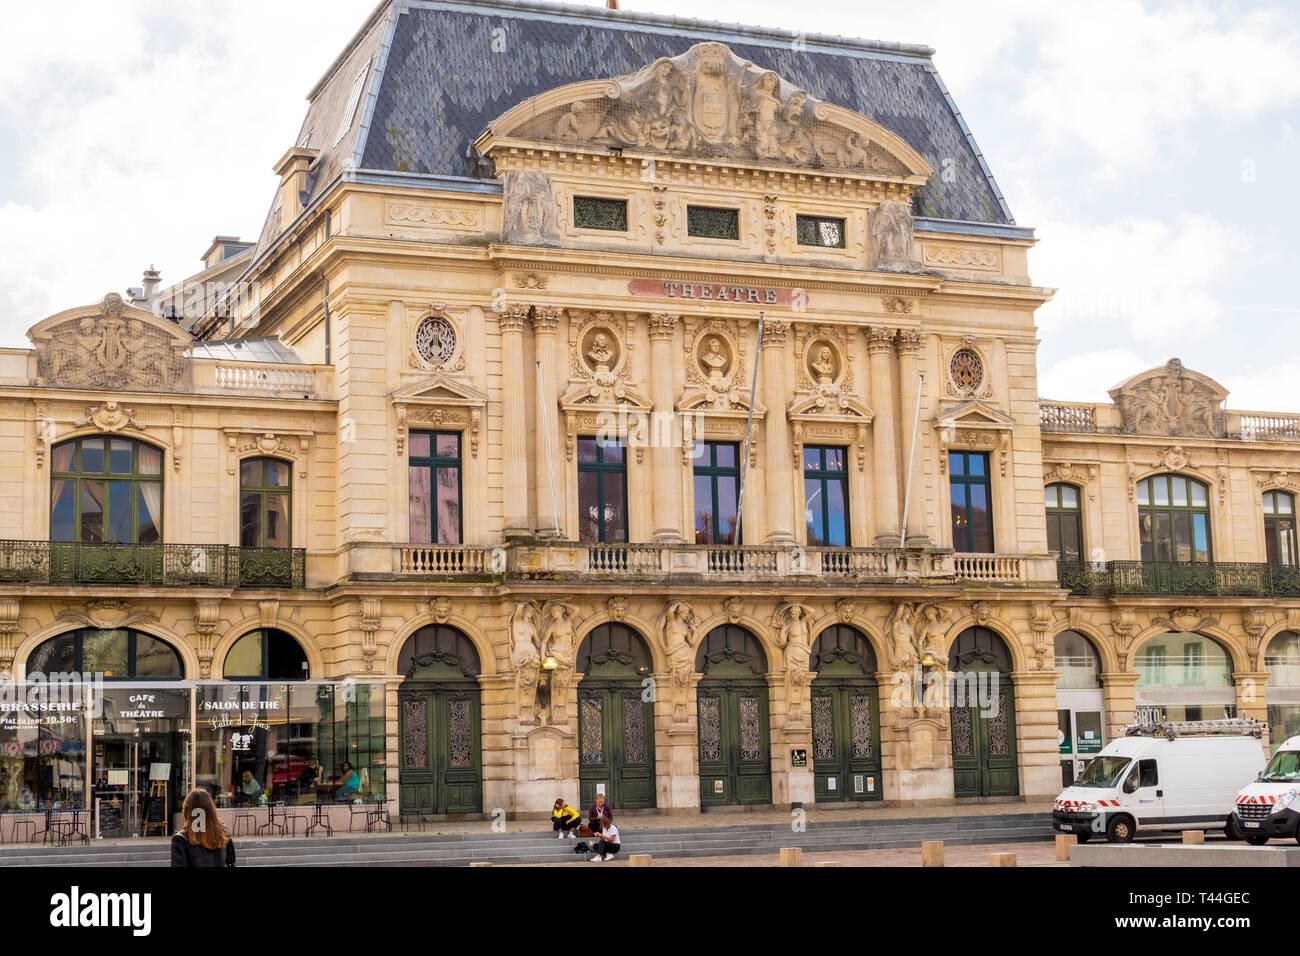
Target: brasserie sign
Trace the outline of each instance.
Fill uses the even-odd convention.
[[[804,290],[745,285],[725,281],[705,282],[669,281],[653,279],[634,279],[629,282],[629,293],[636,296],[668,298],[691,301],[706,301],[759,306],[783,306],[801,308],[807,306],[807,295]]]

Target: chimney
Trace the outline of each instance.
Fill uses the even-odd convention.
[[[280,228],[282,232],[286,230],[304,209],[303,202],[309,183],[308,171],[311,164],[320,154],[320,150],[294,147],[289,149],[274,167],[274,171],[281,179],[280,194],[281,209]]]
[[[160,281],[160,273],[152,264],[143,274],[142,295],[143,303],[142,308],[148,311],[153,311],[157,300]]]

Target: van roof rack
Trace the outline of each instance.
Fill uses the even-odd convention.
[[[1188,721],[1141,722],[1128,725],[1125,729],[1125,736],[1154,736],[1161,735],[1172,741],[1177,737],[1221,735],[1262,737],[1265,724],[1250,718],[1231,718],[1231,719]]]

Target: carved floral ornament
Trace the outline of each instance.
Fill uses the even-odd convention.
[[[861,178],[891,181],[901,187],[898,198],[905,199],[934,172],[904,140],[858,113],[815,99],[777,75],[740,58],[720,42],[697,44],[676,57],[658,59],[630,76],[570,84],[527,99],[494,121],[475,144],[481,154],[490,155],[494,149],[523,142],[555,144],[571,151],[586,149],[606,155],[609,148],[730,163],[745,162],[834,170]]]
[[[463,371],[466,367],[462,336],[460,330],[462,323],[452,316],[443,305],[435,305],[428,309],[412,312],[407,319],[408,336],[410,343],[407,365],[409,370],[456,372]]]

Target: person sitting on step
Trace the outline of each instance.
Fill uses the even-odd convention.
[[[566,837],[575,838],[575,832],[581,824],[581,815],[577,810],[568,805],[564,798],[557,798],[553,810],[552,818],[553,822],[553,828],[560,840]]]
[[[596,846],[596,855],[587,862],[605,862],[612,861],[615,854],[621,849],[620,833],[611,820],[602,823],[598,842]]]

